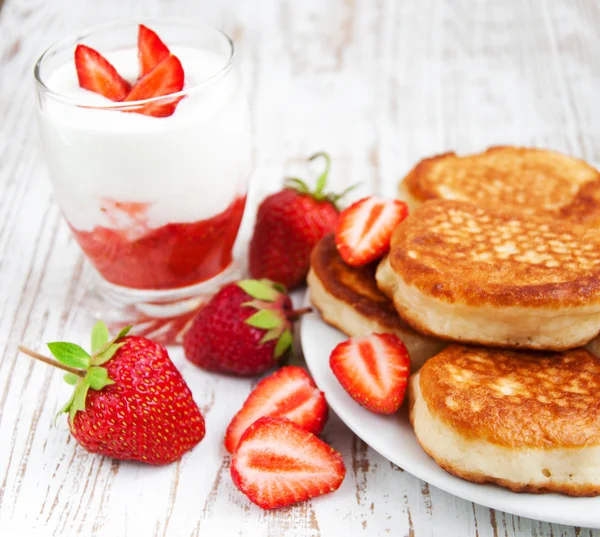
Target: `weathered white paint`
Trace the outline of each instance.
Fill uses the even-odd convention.
[[[33,104],[32,65],[44,48],[69,31],[111,19],[147,15],[182,15],[217,24],[235,38],[253,112],[255,170],[252,203],[279,187],[283,175],[298,173],[301,158],[321,148],[333,154],[333,188],[363,182],[353,197],[372,191],[393,196],[398,178],[421,156],[452,149],[468,151],[499,143],[546,145],[600,162],[600,8],[595,0],[509,0],[502,2],[458,0],[395,1],[391,0],[219,0],[5,0],[0,0],[0,344],[0,535],[231,536],[236,535],[361,536],[390,535],[499,536],[592,536],[600,533],[522,519],[474,505],[430,487],[387,462],[354,437],[333,415],[323,437],[343,453],[349,472],[339,493],[278,512],[264,512],[249,503],[231,483],[222,438],[226,425],[251,388],[252,382],[208,375],[186,362],[179,351],[172,354],[207,416],[207,438],[179,463],[163,468],[152,468],[90,456],[71,440],[63,422],[56,428],[51,423],[68,390],[59,374],[16,353],[19,341],[38,349],[46,341],[67,337],[84,343],[92,320],[79,308],[91,276],[54,203],[38,144]]]

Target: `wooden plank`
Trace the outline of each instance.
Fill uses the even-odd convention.
[[[422,156],[450,149],[470,151],[501,142],[548,145],[600,162],[600,101],[595,97],[600,80],[600,8],[591,0],[544,2],[514,0],[502,3],[435,0],[399,3],[392,0],[212,1],[69,0],[0,0],[0,251],[6,253],[0,260],[0,439],[0,534],[16,527],[42,535],[298,535],[527,536],[599,536],[600,532],[537,522],[494,511],[451,496],[401,471],[358,440],[337,417],[332,416],[323,435],[344,456],[349,472],[340,492],[283,511],[266,513],[249,503],[234,487],[229,476],[229,459],[220,443],[227,423],[253,386],[251,381],[208,375],[186,362],[179,349],[171,353],[206,415],[208,437],[180,462],[165,468],[150,468],[89,456],[70,438],[65,423],[52,427],[54,414],[68,394],[58,375],[16,354],[15,347],[20,341],[40,349],[44,341],[66,336],[84,342],[92,319],[80,311],[92,276],[53,201],[45,167],[39,154],[32,98],[27,85],[34,60],[46,46],[70,31],[99,22],[139,15],[179,15],[216,24],[235,38],[253,117],[255,171],[250,206],[280,186],[283,175],[307,173],[302,160],[322,148],[333,154],[332,187],[336,189],[361,181],[353,199],[372,191],[393,196],[398,179]],[[249,235],[252,217],[249,213],[244,234]]]

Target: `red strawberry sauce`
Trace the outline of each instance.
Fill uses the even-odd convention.
[[[190,223],[170,223],[158,228],[143,229],[146,205],[138,203],[125,204],[112,202],[114,207],[122,214],[126,213],[132,222],[136,232],[135,238],[128,237],[130,230],[96,227],[92,232],[72,230],[81,247],[102,276],[111,283],[130,288],[155,290],[179,288],[203,282],[219,274],[229,266],[232,260],[232,250],[245,207],[246,197],[240,196],[224,211],[208,219]]]

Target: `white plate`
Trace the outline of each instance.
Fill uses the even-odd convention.
[[[472,502],[513,514],[548,522],[594,528],[600,528],[600,498],[573,498],[555,494],[517,494],[493,485],[477,485],[455,477],[438,467],[419,446],[405,410],[393,416],[384,416],[371,413],[354,401],[343,389],[329,368],[329,356],[334,347],[348,337],[324,323],[316,312],[304,316],[301,325],[301,342],[306,362],[316,383],[325,394],[331,408],[351,430],[371,447],[393,463],[426,482],[447,492]]]

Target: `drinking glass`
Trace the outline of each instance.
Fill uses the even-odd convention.
[[[55,197],[76,240],[97,273],[95,293],[105,303],[98,314],[131,317],[133,322],[186,317],[220,286],[238,275],[232,252],[244,210],[251,165],[251,141],[250,114],[235,61],[233,43],[227,35],[209,26],[181,20],[155,19],[111,23],[84,30],[59,41],[44,52],[35,65],[36,100],[41,136]],[[131,85],[139,76],[137,37],[140,22],[156,32],[182,64],[186,79],[182,92],[140,101],[114,102],[79,87],[74,60],[75,47],[82,43],[100,52]],[[139,112],[162,105],[175,107],[174,113],[166,117],[153,117]]]

